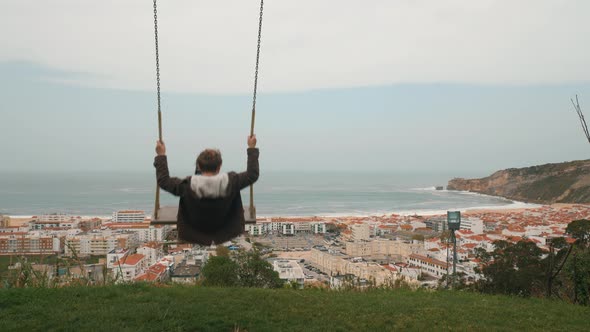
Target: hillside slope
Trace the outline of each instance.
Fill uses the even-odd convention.
[[[499,171],[487,177],[479,179],[468,179],[458,178],[450,180],[446,189],[467,191],[503,197],[513,200],[542,204],[563,203],[590,203],[590,160],[583,160],[554,164],[550,164],[516,169],[516,168]]]
[[[76,287],[60,289],[0,289],[0,319],[3,331],[56,330],[95,331],[233,331],[237,328],[241,331],[385,331],[404,329],[419,330],[552,330],[583,331],[589,328],[590,308],[552,301],[481,295],[472,293],[447,291],[436,292],[400,290],[377,290],[364,292],[313,290],[279,290],[232,288],[211,288],[180,286],[157,287],[139,284],[139,285],[99,287]]]

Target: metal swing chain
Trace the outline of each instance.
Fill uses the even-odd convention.
[[[160,74],[159,61],[158,29],[157,20],[157,0],[153,0],[154,16],[154,28],[156,63],[157,98],[158,121],[159,139],[161,142],[162,138],[162,127],[161,104]],[[261,39],[263,16],[263,12],[264,0],[261,0],[259,22],[256,59],[255,74],[253,98],[251,127],[250,135],[254,135],[255,118],[256,102],[260,55]],[[160,189],[157,184],[154,216],[157,220],[160,206]],[[253,185],[250,185],[250,215],[253,219],[254,215]]]
[[[157,11],[157,0],[153,0],[154,16],[154,25],[155,45],[156,67],[157,94],[157,105],[158,117],[159,135],[159,139],[162,140],[162,136],[161,113],[161,100],[160,77],[159,54],[158,32]]]
[[[159,53],[158,35],[157,8],[157,0],[153,0],[154,24],[155,47],[156,65],[157,96],[158,125],[159,140],[162,141],[162,125],[161,104],[160,81]],[[160,189],[158,184],[156,184],[156,193],[154,215],[154,219],[158,219],[159,210],[160,206]]]
[[[255,115],[256,104],[257,92],[257,88],[259,69],[260,50],[261,46],[261,38],[263,18],[263,12],[264,0],[261,0],[259,23],[258,35],[257,46],[256,61],[255,70],[253,98],[252,114],[251,129],[251,135],[255,134],[254,133]]]
[[[260,8],[259,21],[258,33],[257,48],[256,59],[254,83],[253,100],[252,108],[251,127],[250,136],[254,135],[255,118],[256,108],[257,86],[258,81],[259,65],[260,54],[262,29],[264,0],[261,0]],[[253,184],[250,187],[250,205],[249,209],[251,219],[255,218],[254,195]]]

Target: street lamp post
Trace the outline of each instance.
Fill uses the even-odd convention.
[[[447,220],[448,228],[450,232],[451,239],[453,242],[453,285],[454,287],[456,276],[456,271],[457,251],[455,231],[460,230],[461,216],[460,211],[447,211]],[[448,265],[447,268],[448,270]]]

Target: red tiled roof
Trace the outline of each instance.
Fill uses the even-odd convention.
[[[447,263],[442,261],[427,257],[422,255],[416,254],[412,254],[408,257],[424,262],[431,264],[437,265],[443,268],[445,268],[447,267]]]
[[[467,237],[470,241],[471,240],[480,242],[487,241],[491,240],[484,235],[475,235]]]
[[[115,265],[135,265],[141,261],[145,256],[141,254],[134,254],[127,256],[120,259]]]
[[[384,265],[382,265],[382,267],[388,270],[393,272],[397,272],[398,270],[397,268],[388,264]]]
[[[145,242],[142,246],[142,247],[146,247],[154,249],[158,249],[162,247],[163,245],[163,244],[156,241],[151,241],[146,243]]]
[[[136,281],[154,281],[161,277],[164,272],[165,272],[167,267],[162,264],[158,263],[152,266],[151,266],[147,269],[145,273],[135,278]]]
[[[514,236],[506,236],[506,240],[509,241],[514,242],[518,242],[523,239],[522,237]]]
[[[150,223],[108,223],[104,225],[104,226],[108,228],[115,229],[146,229],[150,227]]]

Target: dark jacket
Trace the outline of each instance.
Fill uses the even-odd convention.
[[[240,194],[241,190],[256,182],[259,176],[259,166],[258,159],[260,151],[256,148],[249,148],[247,152],[248,156],[247,171],[240,173],[221,173],[213,177],[197,175],[187,177],[183,179],[170,177],[167,162],[167,156],[156,156],[154,163],[156,171],[158,185],[164,190],[180,198],[177,219],[177,224],[179,239],[189,242],[204,245],[211,245],[211,243],[222,243],[230,240],[244,233],[244,211]]]

